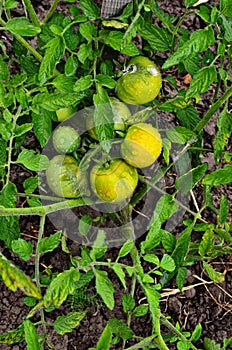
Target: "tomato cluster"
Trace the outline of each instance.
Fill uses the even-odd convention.
[[[137,168],[143,168],[148,167],[154,163],[161,154],[162,146],[162,140],[158,130],[150,124],[142,122],[134,121],[130,109],[124,102],[131,104],[143,104],[151,101],[156,97],[160,90],[162,82],[161,76],[159,71],[155,64],[148,58],[139,56],[131,59],[129,63],[129,67],[125,74],[119,78],[116,88],[116,93],[120,101],[114,97],[109,98],[113,114],[114,128],[115,132],[122,138],[120,144],[120,157],[110,159],[108,154],[107,160],[100,161],[88,169],[89,175],[82,172],[74,155],[78,150],[81,144],[81,139],[76,130],[70,126],[60,126],[54,131],[52,140],[54,148],[59,154],[52,159],[49,167],[46,172],[48,185],[53,192],[58,196],[68,198],[76,198],[83,194],[82,188],[87,186],[87,178],[88,178],[94,195],[104,201],[116,203],[121,202],[131,197],[138,183],[138,175]],[[93,109],[86,114],[86,127],[90,136],[93,140],[98,141],[93,116]],[[58,114],[61,121],[70,117],[71,111],[65,110],[65,118],[61,115],[62,110],[58,110]]]

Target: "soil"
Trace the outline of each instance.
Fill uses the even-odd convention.
[[[212,260],[216,270],[225,273],[225,281],[220,284],[212,283],[205,274],[201,262],[189,267],[187,277],[183,291],[178,291],[175,282],[171,280],[162,290],[161,309],[163,314],[169,316],[172,323],[179,322],[183,330],[192,332],[197,324],[201,323],[203,329],[202,336],[196,345],[199,349],[203,349],[202,338],[207,337],[222,344],[224,338],[232,337],[232,256],[228,255]],[[109,272],[110,278],[115,287],[115,308],[110,312],[96,295],[93,285],[90,285],[83,295],[79,295],[76,304],[70,299],[57,310],[46,315],[47,322],[53,322],[57,316],[82,308],[83,302],[89,306],[87,315],[81,322],[80,326],[64,336],[58,335],[52,328],[48,328],[49,332],[48,340],[55,350],[87,350],[91,347],[95,347],[104,327],[109,319],[115,317],[126,321],[125,314],[122,308],[122,296],[125,292],[116,276]],[[1,298],[0,303],[0,334],[15,328],[23,321],[30,309],[24,303],[24,296],[20,291],[12,292],[0,281]],[[58,249],[51,254],[46,254],[41,262],[41,270],[49,267],[53,272],[62,271],[69,266],[69,256]],[[34,217],[25,217],[20,221],[22,237],[35,243],[39,225],[38,218]],[[132,318],[131,327],[137,336],[149,336],[151,332],[151,322],[149,314],[141,317]],[[33,275],[33,260],[24,263],[18,256],[7,249],[0,240],[0,251],[17,266],[29,275]],[[162,7],[171,14],[178,16],[183,12],[182,0],[166,0],[162,2]],[[232,200],[232,184],[214,188],[213,201],[218,207],[221,194],[225,194],[231,204]],[[215,121],[212,119],[212,123],[208,124],[204,134],[204,143],[206,147],[211,147],[213,138],[215,134]],[[11,178],[20,188],[23,181],[30,175],[21,168],[15,167]],[[49,2],[32,1],[42,18]],[[200,21],[196,20],[194,16],[190,17],[183,23],[188,27],[198,29],[201,25]],[[0,345],[1,350],[25,350],[25,342],[15,345]],[[202,162],[207,162],[210,171],[216,168],[213,157],[208,153],[202,158]],[[144,295],[137,285],[135,294],[137,303],[141,304],[145,303]],[[78,254],[79,250],[78,244],[68,239],[68,245],[73,254]],[[203,98],[198,110],[203,114],[208,107],[207,98]],[[46,224],[46,236],[56,231],[49,219]],[[119,249],[113,248],[107,252],[107,258],[114,260]],[[200,203],[203,189],[199,187],[195,191],[196,201]],[[36,141],[33,135],[29,135],[26,141],[33,149]],[[59,7],[63,9],[68,5],[66,1],[60,1]],[[119,343],[111,348],[121,350],[123,344]],[[227,151],[232,152],[231,141]],[[125,264],[130,265],[130,260],[124,259]],[[162,327],[163,334],[168,333],[166,328]],[[176,345],[172,344],[169,349],[176,349]],[[133,345],[133,341],[128,341],[127,346]],[[203,212],[204,217],[208,217],[209,213]],[[174,231],[178,235],[179,225]],[[102,1],[95,1],[100,7]],[[232,208],[230,208],[230,218],[232,218]],[[215,220],[211,213],[210,220]],[[182,81],[180,75],[176,78]],[[47,344],[44,349],[50,349]],[[87,208],[85,213],[89,213]],[[197,239],[197,235],[193,239]]]

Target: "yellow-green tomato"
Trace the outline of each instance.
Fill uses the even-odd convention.
[[[118,203],[123,201],[132,195],[137,185],[138,181],[138,174],[136,169],[120,159],[115,159],[108,163],[101,166],[97,165],[93,167],[90,174],[90,178],[91,186],[95,194],[101,199],[107,202],[111,202]]]
[[[54,147],[58,153],[62,153],[67,154],[71,153],[78,149],[80,145],[80,138],[78,133],[75,129],[70,126],[58,126],[53,133],[53,137],[52,138]]]
[[[82,174],[78,167],[77,163],[74,157],[67,155],[57,155],[50,161],[50,165],[46,171],[46,177],[48,185],[54,194],[60,197],[71,198],[78,198],[81,193],[81,189],[83,185],[84,179]]]
[[[124,160],[129,164],[137,168],[143,168],[149,166],[156,161],[160,154],[162,149],[162,140],[160,134],[157,129],[150,124],[143,123],[139,123],[133,125],[129,127],[126,135],[121,145],[121,154]]]
[[[66,120],[71,117],[71,116],[74,112],[74,109],[71,107],[63,107],[65,108],[61,108],[57,110],[56,111],[57,118],[59,122],[62,122]]]
[[[116,93],[118,98],[124,102],[130,104],[145,104],[152,101],[158,95],[160,90],[162,86],[162,78],[160,72],[158,68],[153,61],[146,57],[138,56],[133,58],[129,61],[128,66],[125,73],[118,80],[116,86]]]

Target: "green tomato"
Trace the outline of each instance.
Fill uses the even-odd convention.
[[[90,175],[90,180],[93,191],[99,198],[107,202],[111,202],[118,203],[123,201],[132,195],[137,185],[138,181],[138,174],[136,169],[120,159],[113,159],[110,164],[104,164],[101,166],[97,165],[92,168]]]
[[[71,115],[75,112],[73,108],[71,107],[63,107],[65,108],[61,108],[57,110],[56,111],[57,118],[59,122],[62,122],[66,120],[71,117]]]
[[[60,197],[71,198],[78,198],[82,192],[82,189],[85,184],[85,179],[78,167],[76,160],[71,156],[61,155],[57,155],[50,161],[50,165],[46,171],[46,176],[48,185],[54,194]]]
[[[133,57],[129,62],[128,67],[126,73],[119,78],[116,85],[116,93],[118,98],[124,102],[130,104],[144,104],[152,101],[158,95],[160,90],[162,86],[162,78],[159,70],[157,66],[149,58],[141,56]]]
[[[53,145],[55,149],[58,153],[62,153],[67,154],[74,152],[80,145],[80,139],[79,135],[75,129],[69,126],[59,126],[54,130],[52,141],[53,139]]]

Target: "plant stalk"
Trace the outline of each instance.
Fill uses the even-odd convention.
[[[52,16],[59,2],[59,0],[54,0],[54,1],[49,10],[47,14],[42,22],[42,25],[46,24]]]
[[[23,0],[23,1],[28,12],[33,24],[37,27],[40,27],[40,22],[37,16],[33,6],[30,0]]]

